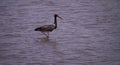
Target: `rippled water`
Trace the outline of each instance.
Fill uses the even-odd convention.
[[[120,5],[119,7],[120,1],[118,0],[58,0],[8,0],[1,0],[0,3],[0,65],[120,65],[120,35]],[[64,18],[64,20],[62,20],[58,19],[58,28],[52,32],[50,34],[50,40],[43,40],[41,39],[45,36],[38,32],[34,31],[35,28],[42,25],[46,24],[50,24],[53,23],[53,14],[56,13],[60,15],[60,16]]]

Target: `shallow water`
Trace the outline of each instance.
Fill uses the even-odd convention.
[[[120,1],[118,0],[66,0],[68,1],[62,0],[57,1],[55,0],[5,0],[1,0],[0,5],[0,65],[119,65],[120,63],[120,39],[120,29],[119,31],[120,25],[120,5],[119,7]],[[39,32],[34,31],[35,28],[45,24],[49,24],[53,23],[53,14],[56,13],[60,15],[60,16],[64,18],[64,20],[62,20],[58,19],[58,28],[52,32],[50,34],[50,38],[49,40],[45,40],[43,39],[44,35],[43,35]]]

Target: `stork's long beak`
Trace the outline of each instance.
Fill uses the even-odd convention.
[[[63,18],[59,16],[58,17],[63,20]]]

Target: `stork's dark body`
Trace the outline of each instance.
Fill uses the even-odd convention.
[[[50,32],[57,28],[57,17],[61,18],[61,19],[63,18],[59,17],[56,13],[54,16],[54,23],[50,25],[44,25],[35,29],[35,31],[48,32]]]
[[[36,31],[47,32],[51,32],[55,29],[55,25],[46,25],[39,27],[34,30]]]

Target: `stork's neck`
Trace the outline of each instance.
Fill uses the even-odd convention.
[[[54,16],[54,18],[55,30],[57,27],[57,16]]]

